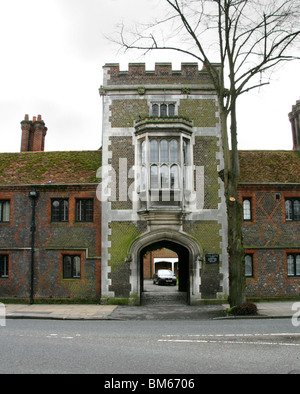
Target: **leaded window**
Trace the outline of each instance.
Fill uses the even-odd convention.
[[[253,277],[253,255],[251,254],[246,254],[245,257],[245,276],[248,277]]]
[[[175,189],[179,188],[179,145],[177,139],[173,139],[169,140],[165,139],[157,140],[159,139],[151,139],[150,144],[150,189]]]
[[[77,199],[76,202],[76,221],[79,222],[93,222],[94,208],[94,204],[93,199]]]
[[[152,114],[150,114],[154,117],[174,117],[175,115],[175,104],[173,103],[155,103],[153,104],[152,105]]]
[[[52,199],[51,202],[51,221],[54,222],[68,222],[69,218],[69,204],[68,199],[64,199],[61,198],[57,199]]]
[[[63,278],[66,279],[77,279],[81,277],[81,257],[78,255],[64,255],[63,258]]]
[[[251,199],[249,198],[244,198],[243,203],[243,220],[246,221],[251,221],[252,219],[252,214]]]

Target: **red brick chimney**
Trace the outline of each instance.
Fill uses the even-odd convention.
[[[22,136],[21,145],[21,152],[27,152],[31,151],[33,152],[40,151],[44,151],[45,141],[45,137],[47,133],[47,129],[43,120],[40,114],[38,117],[33,116],[33,120],[29,120],[29,116],[25,115],[24,121],[21,121]]]

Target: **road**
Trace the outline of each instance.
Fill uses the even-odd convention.
[[[227,374],[258,373],[272,373],[284,374],[300,372],[300,328],[294,327],[289,319],[251,320],[165,321],[73,321],[27,320],[7,320],[7,327],[0,327],[0,374],[24,373],[83,374],[161,374],[206,374],[216,373]]]

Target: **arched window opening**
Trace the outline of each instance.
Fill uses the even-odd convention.
[[[161,163],[165,163],[169,161],[169,155],[168,142],[166,140],[162,140],[160,143],[160,161]]]
[[[168,189],[169,187],[169,167],[166,165],[162,165],[160,170],[161,184],[161,188],[164,189]]]
[[[158,166],[156,165],[152,165],[150,169],[150,183],[151,189],[158,189]]]
[[[179,187],[179,173],[178,166],[176,165],[172,165],[171,169],[170,176],[171,189],[178,189]]]
[[[178,162],[178,144],[177,140],[173,139],[170,143],[170,161],[173,162]]]
[[[150,162],[153,163],[158,162],[158,144],[157,140],[153,139],[152,139],[150,143]]]
[[[243,204],[243,217],[244,221],[251,221],[252,217],[251,216],[251,200],[249,199],[244,199]]]

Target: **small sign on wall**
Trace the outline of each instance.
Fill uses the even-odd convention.
[[[205,257],[206,264],[218,264],[219,262],[219,255],[217,254],[206,254]]]

